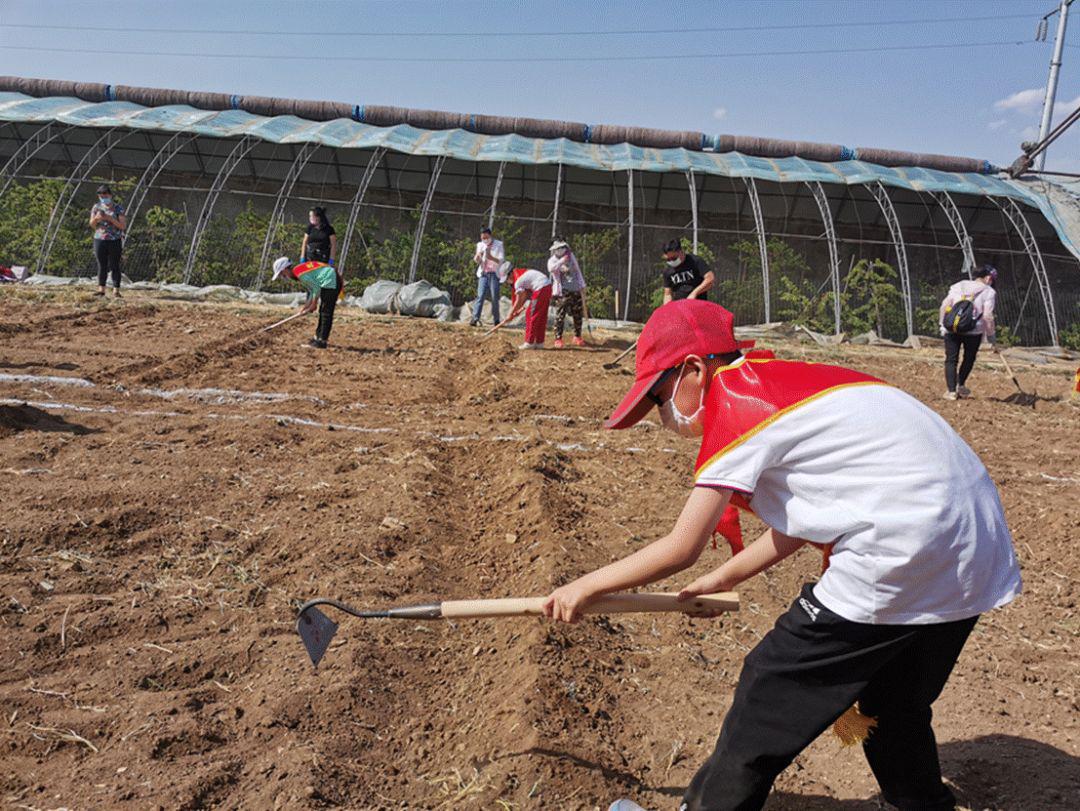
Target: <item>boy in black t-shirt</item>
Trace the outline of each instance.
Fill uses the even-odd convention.
[[[674,300],[691,299],[708,300],[708,291],[712,288],[715,278],[713,273],[700,257],[684,252],[680,240],[674,238],[662,246],[663,255],[667,269],[663,272],[664,284],[664,304]]]

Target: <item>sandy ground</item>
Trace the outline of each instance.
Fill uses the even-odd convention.
[[[742,586],[743,611],[710,621],[676,616],[597,617],[570,628],[531,618],[430,623],[343,620],[320,669],[313,669],[293,629],[296,605],[319,594],[370,607],[451,598],[538,595],[667,531],[687,493],[696,447],[651,425],[605,433],[599,424],[631,381],[630,369],[601,369],[627,342],[614,335],[585,350],[517,353],[513,334],[481,343],[468,328],[415,320],[343,314],[326,353],[301,348],[312,322],[261,335],[252,330],[281,316],[280,311],[138,298],[102,302],[81,294],[0,292],[0,480],[4,504],[0,546],[0,803],[9,808],[195,809],[200,808],[600,808],[625,795],[650,808],[671,808],[714,742],[743,658],[820,565],[810,550]],[[894,382],[944,415],[985,460],[1002,493],[1024,572],[1025,596],[980,622],[935,710],[944,773],[971,809],[1080,808],[1077,642],[1080,631],[1080,409],[1046,398],[1030,409],[1001,402],[1013,385],[996,365],[981,362],[973,377],[974,400],[946,403],[935,352],[789,344],[775,346],[781,356],[842,362]],[[883,807],[863,757],[826,735],[780,777],[769,809],[874,809]],[[1020,378],[1046,396],[1066,392],[1072,372],[1020,365]],[[694,571],[665,585],[673,589],[728,554],[708,549]]]

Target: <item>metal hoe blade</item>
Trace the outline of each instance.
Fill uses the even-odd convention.
[[[310,607],[303,611],[297,619],[297,630],[312,661],[316,668],[324,655],[339,626],[315,607]]]

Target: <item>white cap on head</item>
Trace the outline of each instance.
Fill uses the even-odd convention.
[[[272,280],[277,280],[285,270],[289,267],[291,263],[289,257],[281,257],[273,262],[273,273]]]
[[[553,252],[558,249],[563,248],[569,248],[569,244],[564,241],[560,240],[555,240],[550,247],[549,251]]]

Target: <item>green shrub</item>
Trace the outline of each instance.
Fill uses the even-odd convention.
[[[1061,347],[1075,350],[1080,350],[1080,322],[1074,322],[1059,332],[1059,339]]]

